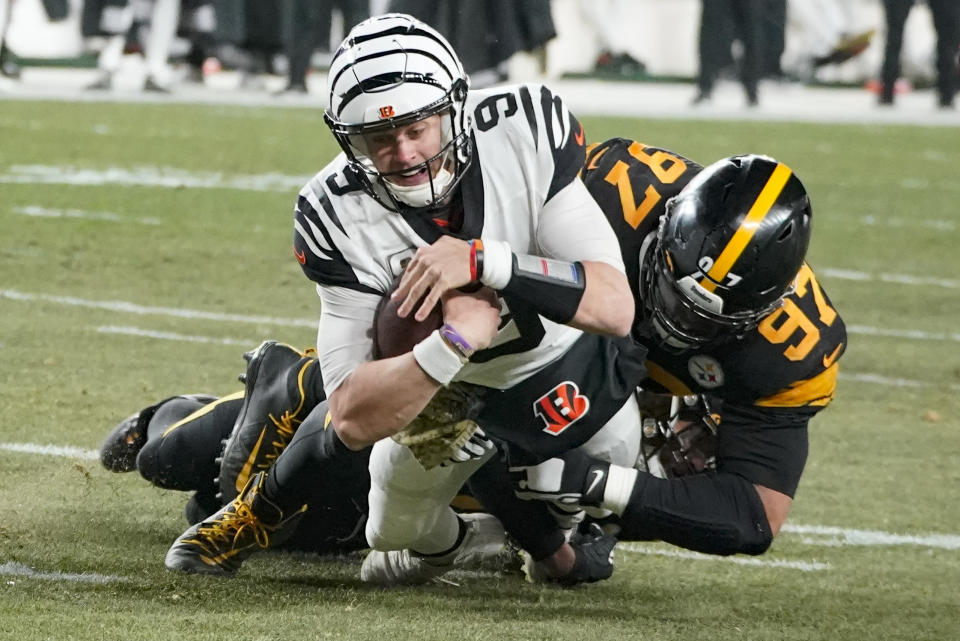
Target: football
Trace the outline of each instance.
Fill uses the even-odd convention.
[[[375,359],[391,358],[411,351],[416,344],[427,337],[433,331],[441,327],[443,323],[442,307],[438,303],[422,323],[413,318],[415,309],[407,317],[402,318],[397,315],[397,309],[401,301],[392,301],[390,295],[397,286],[399,280],[381,300],[375,312],[373,332],[373,355]]]

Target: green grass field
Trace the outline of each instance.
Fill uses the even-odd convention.
[[[547,639],[960,640],[960,470],[960,254],[959,130],[943,128],[700,122],[583,118],[590,139],[629,136],[706,162],[738,152],[764,152],[787,162],[805,182],[814,202],[814,237],[809,259],[851,332],[836,400],[812,425],[811,457],[787,529],[761,558],[717,559],[684,555],[666,545],[620,545],[614,579],[580,589],[562,590],[526,584],[516,577],[455,576],[456,584],[399,590],[372,589],[358,582],[359,559],[326,560],[280,555],[255,556],[233,581],[177,576],[163,570],[163,554],[182,529],[185,495],[153,489],[137,476],[108,473],[89,455],[116,422],[143,406],[179,392],[235,392],[243,351],[270,337],[305,346],[314,343],[318,299],[290,252],[292,207],[300,184],[337,151],[318,110],[213,106],[167,106],[0,101],[0,546],[0,640],[252,639]]]

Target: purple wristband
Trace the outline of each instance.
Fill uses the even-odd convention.
[[[469,359],[475,350],[450,324],[444,323],[440,329],[441,337],[456,349],[464,358]]]

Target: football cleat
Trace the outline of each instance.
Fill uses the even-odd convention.
[[[226,577],[235,574],[245,560],[255,552],[281,543],[292,535],[296,526],[307,506],[303,506],[292,515],[284,515],[280,509],[262,494],[262,487],[265,476],[262,472],[252,478],[239,496],[211,516],[187,529],[168,550],[165,559],[165,565],[168,570]]]
[[[202,521],[222,507],[222,505],[216,496],[197,491],[193,493],[184,508],[184,516],[189,525],[193,525]]]
[[[135,470],[137,457],[147,442],[149,424],[159,408],[170,401],[179,398],[193,399],[205,404],[214,401],[217,397],[204,394],[192,394],[168,398],[160,402],[145,408],[121,421],[110,433],[103,442],[100,449],[100,459],[102,464],[106,469],[116,472],[127,472]]]
[[[506,571],[518,563],[519,557],[515,548],[508,541],[501,523],[493,515],[482,513],[458,515],[466,523],[466,532],[460,546],[441,557],[422,556],[408,550],[378,551],[373,549],[365,558],[361,567],[361,581],[384,586],[424,584],[451,570],[473,570]]]
[[[274,341],[265,341],[256,350],[243,354],[248,363],[246,372],[242,377],[245,383],[244,399],[236,423],[223,451],[219,479],[222,498],[227,501],[235,497],[253,475],[269,468],[291,440],[300,423],[324,397],[315,388],[313,375],[318,372],[318,362],[311,350],[301,352],[288,345]]]
[[[157,406],[153,406],[140,411],[128,417],[122,421],[112,430],[103,443],[100,449],[100,461],[106,469],[116,472],[128,472],[136,469],[136,457],[147,442],[147,424]]]

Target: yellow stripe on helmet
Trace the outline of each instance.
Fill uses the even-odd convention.
[[[769,212],[782,191],[792,173],[790,169],[781,163],[778,163],[767,182],[750,209],[740,226],[721,253],[705,277],[700,281],[700,285],[710,292],[715,291],[716,285],[724,280],[737,260],[749,243],[761,222]]]

